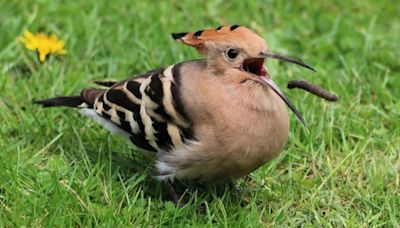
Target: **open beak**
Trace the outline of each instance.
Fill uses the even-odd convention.
[[[290,58],[276,54],[268,52],[263,52],[258,56],[253,58],[249,58],[244,60],[242,66],[242,70],[246,71],[254,75],[253,79],[271,88],[286,104],[294,113],[301,123],[305,126],[307,126],[306,122],[301,114],[279,88],[272,80],[265,69],[263,64],[265,58],[273,58],[292,63],[296,64],[309,69],[315,71],[312,67],[298,60]]]

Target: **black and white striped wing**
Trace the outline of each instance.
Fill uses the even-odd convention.
[[[115,84],[96,99],[93,107],[96,113],[127,133],[131,141],[139,147],[150,151],[169,150],[182,144],[193,137],[191,127],[191,123],[183,109],[180,97],[180,83],[179,64],[166,67],[168,68],[158,69],[128,80]]]

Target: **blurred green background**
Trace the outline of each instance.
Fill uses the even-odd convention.
[[[243,227],[319,225],[326,226],[380,226],[397,227],[400,223],[400,41],[400,4],[395,1],[285,1],[281,0],[259,1],[109,1],[33,1],[1,0],[0,8],[0,226],[7,226],[133,226],[206,226]],[[185,195],[190,203],[180,209],[165,199],[162,187],[150,178],[151,163],[120,138],[109,134],[93,122],[84,118],[74,110],[58,109],[43,109],[30,103],[33,99],[78,94],[83,87],[93,87],[92,79],[121,79],[162,66],[200,57],[195,51],[173,41],[169,33],[191,31],[231,24],[239,24],[249,27],[265,38],[271,50],[290,56],[300,58],[317,69],[315,73],[273,60],[266,62],[271,74],[303,114],[310,127],[305,129],[291,116],[291,136],[284,152],[277,158],[250,175],[252,180],[237,180],[249,205],[241,207],[241,199],[228,187],[189,188]],[[53,33],[66,41],[67,56],[61,59],[51,58],[42,65],[37,62],[35,53],[27,51],[16,39],[25,31]],[[284,89],[287,82],[296,79],[306,79],[335,92],[341,98],[338,103],[328,103],[302,91]],[[199,204],[206,204],[205,212],[196,212]]]

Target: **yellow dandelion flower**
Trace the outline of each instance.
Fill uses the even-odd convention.
[[[22,37],[19,37],[19,41],[23,43],[27,49],[35,51],[37,51],[39,58],[40,62],[44,62],[49,54],[60,55],[64,55],[68,52],[64,49],[65,42],[59,39],[58,38],[57,36],[53,34],[49,36],[43,33],[40,33],[34,34],[28,31],[25,31]]]

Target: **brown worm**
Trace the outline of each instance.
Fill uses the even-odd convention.
[[[293,80],[288,82],[287,88],[291,89],[296,88],[300,88],[309,92],[317,96],[325,99],[329,101],[336,101],[339,99],[338,98],[335,94],[331,93],[316,85],[304,80]]]

